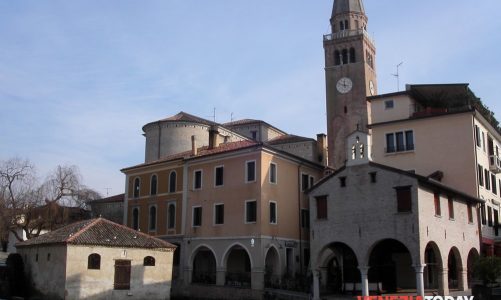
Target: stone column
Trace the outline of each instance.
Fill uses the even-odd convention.
[[[313,270],[313,300],[320,300],[320,271],[318,270]]]
[[[445,296],[449,295],[448,278],[448,270],[447,268],[443,268],[438,271],[438,278],[439,294],[441,295],[445,295]]]
[[[417,296],[425,297],[424,296],[425,292],[424,291],[424,276],[423,276],[425,264],[421,264],[423,265],[416,265],[414,266],[416,274],[416,282]]]
[[[262,268],[253,268],[251,274],[251,286],[253,290],[264,290],[264,269]]]
[[[188,284],[188,285],[192,283],[192,269],[190,268],[184,268],[184,276],[186,284]]]
[[[361,282],[362,296],[369,296],[369,288],[368,275],[369,267],[365,266],[363,267],[359,267],[359,269],[361,273]]]
[[[225,284],[226,268],[222,267],[218,267],[216,271],[216,285],[219,286],[224,286]]]
[[[468,268],[464,267],[459,270],[458,278],[459,282],[458,283],[460,292],[461,291],[467,291],[468,289],[468,274],[467,269]]]

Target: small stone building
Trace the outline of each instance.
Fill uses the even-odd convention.
[[[173,245],[161,240],[112,222],[102,218],[98,218],[75,223],[16,245],[18,252],[24,260],[26,272],[30,278],[34,288],[50,299],[170,299],[173,254],[175,249]]]

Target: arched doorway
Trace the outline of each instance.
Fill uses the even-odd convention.
[[[281,275],[280,266],[280,261],[278,252],[275,247],[270,247],[266,254],[265,263],[265,286],[269,288],[279,288],[280,286]]]
[[[448,278],[449,290],[458,289],[459,289],[460,285],[462,264],[460,255],[459,250],[455,247],[453,247],[450,251],[448,257]]]
[[[467,272],[468,287],[471,288],[472,288],[474,279],[474,267],[476,262],[479,257],[479,254],[477,250],[478,249],[472,248],[469,252],[467,260]]]
[[[210,284],[212,285],[216,284],[216,261],[213,251],[203,245],[202,247],[198,248],[194,257],[193,262],[192,279],[192,283]]]
[[[430,290],[438,290],[440,287],[440,272],[443,268],[442,260],[440,251],[436,243],[430,241],[425,248],[424,259],[426,265],[424,269],[424,279],[425,289]]]
[[[247,288],[251,288],[251,261],[248,253],[246,249],[239,245],[234,245],[227,251],[226,256],[226,273],[225,284],[229,286]]]
[[[355,291],[360,288],[361,278],[360,272],[358,268],[358,260],[354,251],[346,244],[339,242],[334,242],[325,247],[323,251],[321,252],[319,260],[321,273],[320,280],[320,288],[322,294],[338,294]]]
[[[368,277],[370,283],[377,283],[377,289],[383,289],[379,292],[396,292],[403,289],[416,289],[415,274],[414,270],[412,267],[413,264],[411,255],[407,247],[402,243],[393,239],[387,239],[377,243],[372,249],[369,258],[369,268]]]

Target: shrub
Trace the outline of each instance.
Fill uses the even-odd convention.
[[[497,282],[498,279],[501,275],[501,257],[480,257],[476,262],[474,266],[474,273],[476,277],[482,280],[484,285],[491,285]]]

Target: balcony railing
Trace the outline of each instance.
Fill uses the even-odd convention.
[[[501,172],[501,159],[496,155],[493,155],[489,156],[489,161],[490,171],[496,174]]]
[[[331,41],[337,39],[343,38],[360,35],[364,35],[367,38],[373,43],[375,43],[375,40],[370,36],[368,32],[363,29],[356,29],[352,30],[345,30],[339,31],[335,33],[324,35],[324,41]]]

